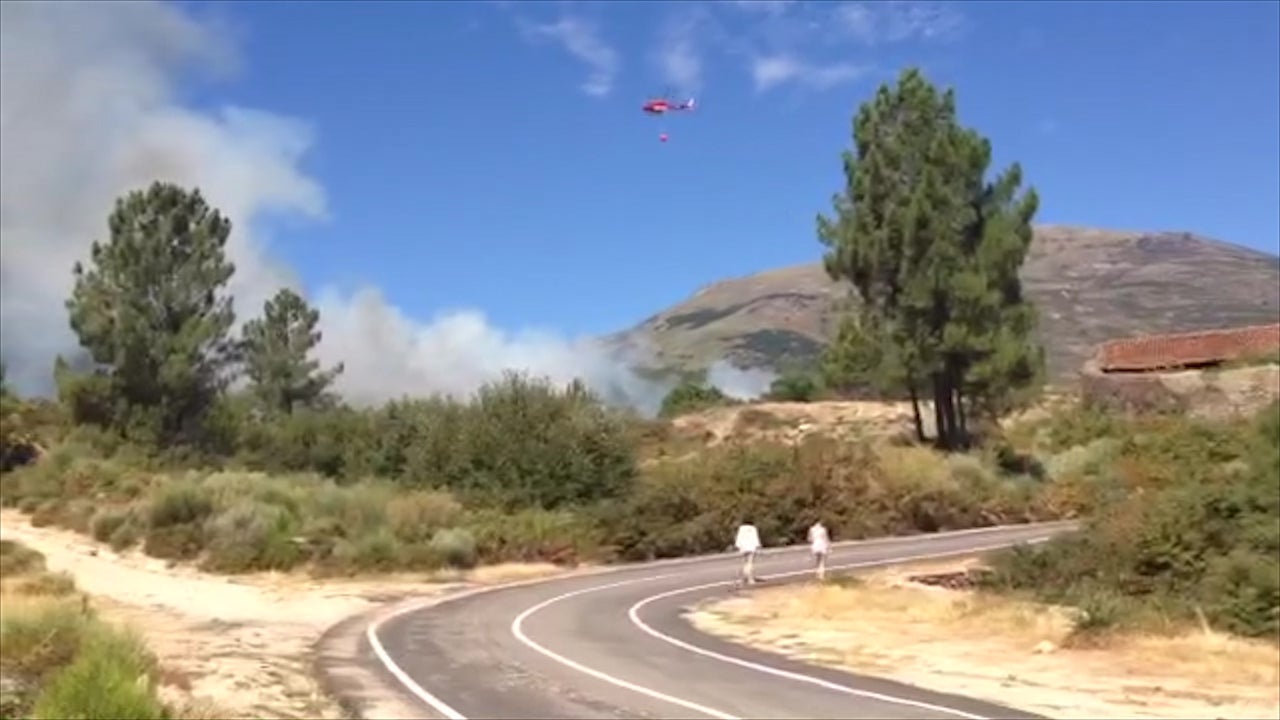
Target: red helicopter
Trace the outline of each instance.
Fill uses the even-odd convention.
[[[676,112],[693,110],[695,106],[695,99],[691,98],[685,102],[675,102],[664,96],[649,99],[642,106],[642,112],[661,117],[670,112]],[[661,142],[667,142],[668,136],[665,132],[661,132],[659,138]]]

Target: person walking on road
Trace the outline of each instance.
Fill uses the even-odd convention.
[[[756,579],[754,573],[754,559],[761,546],[761,542],[757,528],[749,522],[745,522],[738,527],[735,539],[735,547],[743,558],[743,564],[741,574],[741,582],[748,584],[756,584]]]
[[[816,577],[819,582],[825,579],[826,566],[831,544],[828,529],[818,520],[808,529],[808,538],[814,560]]]

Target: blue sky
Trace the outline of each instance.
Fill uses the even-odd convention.
[[[322,313],[318,361],[346,364],[337,390],[358,403],[439,392],[465,395],[510,368],[562,382],[578,377],[647,408],[665,391],[628,370],[646,357],[616,357],[589,338],[628,327],[713,281],[820,258],[813,220],[843,183],[840,162],[856,107],[910,64],[957,91],[962,119],[992,138],[999,166],[1018,159],[1044,199],[1039,221],[1134,229],[1187,230],[1276,252],[1280,111],[1280,3],[827,3],[167,2],[0,2],[0,107],[5,108],[0,162],[0,352],[10,379],[24,392],[50,392],[53,358],[81,351],[64,319],[73,263],[87,258],[115,198],[158,179],[200,189],[236,225],[227,250],[237,269],[229,287],[243,321],[284,285],[302,289]],[[697,95],[698,110],[661,121],[640,112],[642,101],[665,88]]]
[[[233,102],[301,118],[312,125],[316,141],[303,166],[323,184],[330,202],[327,221],[274,228],[275,249],[299,269],[307,285],[376,283],[392,302],[419,316],[458,306],[483,308],[500,326],[550,325],[571,334],[604,332],[627,326],[713,280],[818,258],[812,220],[841,182],[838,154],[849,141],[850,114],[881,83],[911,63],[958,92],[962,118],[992,138],[999,165],[1018,159],[1043,198],[1040,222],[1192,231],[1275,252],[1280,241],[1278,162],[1280,155],[1280,17],[1277,3],[968,3],[953,5],[818,3],[586,3],[233,3],[214,10],[238,31],[242,56],[238,74],[227,80],[190,89],[200,102]],[[698,111],[661,122],[638,111],[644,97],[668,88],[697,94]]]

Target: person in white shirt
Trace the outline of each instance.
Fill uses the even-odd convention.
[[[830,549],[830,534],[821,521],[817,521],[808,529],[808,539],[814,559],[816,576],[819,581],[823,581],[825,577],[826,565]]]
[[[741,574],[742,580],[748,584],[754,584],[756,580],[754,573],[754,558],[761,546],[761,542],[757,528],[748,522],[740,525],[737,530],[734,545],[744,560]]]

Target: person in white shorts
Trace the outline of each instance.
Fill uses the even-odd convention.
[[[808,539],[814,559],[816,576],[819,581],[825,580],[826,564],[830,549],[830,537],[828,531],[820,521],[816,521],[808,530]]]
[[[757,528],[749,523],[743,523],[738,527],[734,545],[743,558],[743,563],[741,575],[742,580],[748,584],[754,584],[756,580],[754,573],[754,558],[761,546],[761,542]]]

